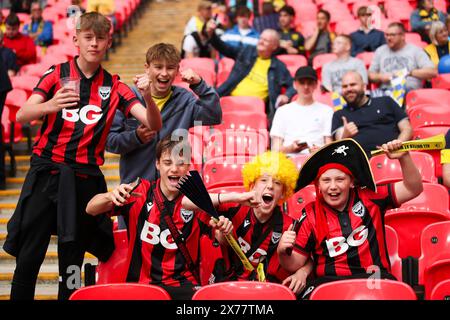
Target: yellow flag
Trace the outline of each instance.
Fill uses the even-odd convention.
[[[424,139],[407,141],[402,143],[402,145],[400,149],[395,152],[413,151],[428,150],[439,150],[445,148],[445,138],[444,134],[440,134],[435,136]],[[382,153],[385,151],[378,149],[371,151],[371,155],[377,155]]]

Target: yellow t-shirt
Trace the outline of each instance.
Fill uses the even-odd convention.
[[[445,149],[441,150],[441,164],[446,164],[450,163],[450,149]]]
[[[152,97],[156,105],[160,111],[162,110],[166,103],[170,98],[173,92],[171,89],[169,93],[167,96],[160,98],[153,96]]]
[[[258,97],[264,100],[268,99],[268,71],[271,63],[271,59],[263,59],[258,57],[253,67],[249,73],[236,87],[231,93],[232,96],[253,96]]]
[[[106,16],[114,14],[115,10],[115,1],[113,0],[88,0],[87,3],[87,8],[86,12],[97,12],[101,14]]]

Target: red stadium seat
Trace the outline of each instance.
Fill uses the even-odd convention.
[[[285,54],[283,55],[277,55],[276,57],[285,64],[288,69],[291,67],[294,72],[293,74],[291,71],[291,75],[294,76],[296,71],[299,67],[305,66],[308,64],[305,56],[298,54]]]
[[[431,224],[423,230],[421,238],[421,246],[422,254],[419,259],[419,284],[425,285],[425,299],[430,299],[432,290],[440,282],[444,280],[450,279],[450,221]]]
[[[395,276],[397,280],[402,281],[402,261],[398,253],[399,244],[399,240],[396,231],[391,227],[385,224],[385,234],[387,250],[388,251],[391,268],[391,274]]]
[[[296,165],[299,170],[300,170],[304,162],[309,158],[310,154],[298,154],[290,158]]]
[[[216,86],[218,87],[227,80],[235,62],[233,59],[225,57],[224,57],[219,60],[218,64],[217,73]]]
[[[245,281],[232,281],[228,282],[223,282],[205,286],[196,291],[192,299],[193,300],[296,300],[295,294],[287,287],[280,284],[267,282]]]
[[[219,245],[213,245],[213,241],[207,236],[202,236],[200,240],[200,267],[199,265],[200,273],[200,277],[201,285],[204,286],[214,282],[215,280],[213,274],[214,268],[216,263],[219,259],[223,258],[221,249]]]
[[[319,78],[320,80],[321,76],[321,72],[323,65],[324,65],[329,62],[336,60],[337,58],[336,54],[332,53],[326,53],[324,54],[320,54],[314,57],[313,59],[312,66],[316,71]]]
[[[204,145],[203,141],[201,137],[197,135],[188,133],[188,140],[191,147],[191,170],[197,170],[200,174],[202,170],[203,160],[203,155]]]
[[[230,73],[233,67],[235,62],[233,59],[225,57],[224,57],[220,59],[218,63],[218,73],[222,72],[226,72]]]
[[[216,79],[216,75],[214,70],[210,70],[210,69],[196,67],[196,69],[193,69],[207,84],[211,86],[215,86]],[[174,83],[178,83],[183,82],[180,73],[178,73],[174,81]],[[183,68],[180,68],[180,70],[185,70],[187,67]]]
[[[241,193],[246,191],[244,187],[242,186],[224,186],[222,187],[212,188],[208,188],[208,192],[211,193],[229,193],[234,192]]]
[[[448,208],[449,199],[449,195],[447,189],[443,185],[430,183],[423,183],[424,190],[421,194],[413,199],[406,202],[402,204],[400,208],[392,210],[396,211],[421,210],[426,211],[430,211],[442,213],[448,213],[450,218],[449,206]]]
[[[313,98],[314,96],[314,100],[327,105],[331,107],[333,107],[332,94],[333,93],[327,92],[322,93],[319,88],[318,90],[314,91]]]
[[[347,20],[343,20],[337,21],[335,28],[335,32],[338,34],[349,34],[357,30],[360,26],[360,22],[358,20],[351,18],[353,19]]]
[[[220,98],[220,104],[223,112],[236,111],[247,111],[251,113],[256,113],[265,114],[265,104],[263,100],[257,97],[243,96],[226,96]]]
[[[403,180],[403,178],[399,162],[396,160],[391,160],[385,154],[374,156],[370,159],[370,164],[376,184],[383,184]],[[426,153],[415,151],[411,151],[410,154],[415,164],[421,173],[423,182],[437,183],[437,179],[435,175],[435,167],[433,157]]]
[[[209,58],[189,58],[187,59],[182,59],[180,62],[180,70],[184,70],[188,68],[192,69],[201,76],[203,77],[206,82],[210,85],[215,86],[215,63],[213,59]]]
[[[406,258],[409,256],[417,258],[421,255],[420,240],[420,236],[423,230],[428,226],[434,223],[439,222],[450,221],[449,213],[443,213],[431,211],[421,210],[395,211],[391,210],[385,214],[385,224],[391,226],[397,233],[399,240],[399,256],[402,258]]]
[[[448,279],[440,282],[436,285],[434,287],[430,295],[429,299],[432,300],[450,300],[450,279]]]
[[[356,55],[356,58],[361,59],[364,63],[367,70],[369,68],[373,58],[374,54],[374,52],[363,52]]]
[[[411,287],[405,283],[398,281],[383,279],[354,279],[350,280],[343,280],[326,283],[319,286],[312,292],[310,300],[417,300],[416,295]]]
[[[203,179],[207,188],[214,188],[226,186],[242,186],[243,182],[241,173],[242,167],[247,161],[248,163],[248,158],[244,156],[235,156],[229,159],[217,158],[211,159],[205,162],[203,169]]]
[[[424,127],[414,128],[413,133],[413,139],[417,140],[418,139],[422,139],[431,137],[436,135],[443,134],[445,135],[450,128],[450,126],[432,126],[428,127]]]
[[[46,64],[36,63],[38,64],[30,64],[23,66],[20,70],[20,75],[28,75],[40,77],[49,69],[49,66]]]
[[[253,113],[237,111],[233,111],[231,112],[224,112],[222,116],[222,124],[213,126],[214,131],[219,130],[224,132],[230,129],[237,130],[241,130],[245,131],[250,130],[267,131],[267,118],[265,114],[257,113]]]
[[[72,294],[69,300],[171,300],[170,295],[162,288],[154,285],[134,283],[118,283],[114,284],[94,285],[79,289]]]
[[[439,75],[433,78],[432,78],[431,82],[432,84],[432,88],[438,88],[450,90],[450,74],[439,74]]]
[[[420,105],[434,105],[435,107],[440,106],[447,107],[447,101],[450,101],[450,91],[442,89],[417,89],[408,92],[406,98],[406,110],[409,110],[414,107]]]
[[[31,95],[32,91],[39,81],[39,77],[35,76],[25,75],[17,75],[19,76],[11,77],[11,82],[14,89],[20,89],[25,91],[26,93],[27,98]]]
[[[122,283],[126,281],[127,271],[127,267],[126,263],[128,248],[128,241],[127,230],[118,230],[113,232],[114,237],[115,249],[113,253],[109,259],[105,262],[100,262],[96,268],[97,277],[96,283],[97,285],[104,284],[118,283]]]
[[[412,127],[415,128],[431,126],[450,126],[450,109],[447,107],[438,107],[434,105],[429,105],[427,106],[418,106],[414,108],[409,111],[409,119]]]
[[[304,188],[298,191],[293,195],[286,201],[287,205],[287,211],[286,213],[290,216],[295,219],[300,219],[302,212],[302,210],[307,204],[316,200],[316,191],[314,185],[309,185]]]
[[[312,21],[305,18],[307,17],[296,15],[295,21],[295,25],[298,30],[302,33],[305,38],[307,38],[314,34],[314,30],[315,31],[317,27],[317,22],[313,19],[316,19],[315,14]]]
[[[248,160],[256,155],[266,151],[268,144],[267,136],[262,135],[256,131],[242,131],[238,130],[234,131],[229,130],[225,132],[216,131],[211,135],[205,149],[205,160],[213,158],[221,157],[225,158],[236,155],[247,156]]]

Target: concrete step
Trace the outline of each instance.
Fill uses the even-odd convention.
[[[51,263],[53,263],[57,261],[58,254],[57,253],[57,244],[54,243],[49,245],[44,261],[44,264]],[[9,264],[13,262],[11,261],[15,261],[15,257],[12,256],[5,252],[2,247],[0,251],[0,264]],[[92,255],[90,253],[86,253],[85,256],[85,262],[88,262],[96,264],[97,263],[97,259]]]
[[[54,284],[37,284],[35,292],[35,299],[38,300],[56,300],[57,298],[58,287]],[[8,285],[0,284],[0,300],[9,300],[10,296],[10,284]]]

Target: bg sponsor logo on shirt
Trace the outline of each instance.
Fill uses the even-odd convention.
[[[62,118],[67,121],[76,122],[80,121],[87,125],[96,124],[101,118],[103,116],[101,108],[95,105],[87,105],[81,108],[67,109],[62,109]]]
[[[142,230],[140,236],[141,241],[148,243],[155,246],[156,245],[161,244],[164,248],[169,249],[175,250],[178,248],[172,237],[169,229],[166,229],[161,232],[161,230],[159,226],[151,223],[146,220]]]
[[[345,253],[349,248],[350,246],[355,247],[362,245],[366,240],[368,236],[368,229],[363,225],[354,230],[347,239],[341,236],[333,238],[326,240],[326,244],[328,249],[329,257],[335,257]]]

